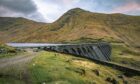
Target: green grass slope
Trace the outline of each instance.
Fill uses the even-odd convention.
[[[112,51],[111,60],[114,62],[119,63],[126,66],[138,69],[140,69],[140,52],[138,52],[134,51],[132,47],[129,47],[123,44],[112,44]]]
[[[0,59],[5,57],[8,58],[6,57],[11,57],[16,55],[20,52],[18,51],[14,48],[6,45],[4,44],[0,44]]]
[[[7,83],[14,84],[28,84],[26,83],[33,84],[113,84],[114,81],[115,83],[119,84],[123,84],[127,82],[129,84],[138,84],[140,79],[140,77],[138,76],[136,76],[128,77],[123,74],[123,72],[113,69],[113,68],[97,64],[96,63],[89,60],[83,58],[77,57],[70,55],[63,54],[51,52],[46,52],[42,51],[44,52],[39,52],[40,54],[33,59],[30,63],[26,64],[22,64],[22,66],[15,66],[7,67],[7,69],[4,69],[0,70],[0,74],[2,74],[0,77],[0,84],[9,84]],[[24,67],[25,65],[26,67],[26,68]],[[20,68],[23,67],[25,68]],[[12,69],[12,73],[11,71]]]

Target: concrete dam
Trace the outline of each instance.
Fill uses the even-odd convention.
[[[133,75],[131,76],[135,75],[134,76],[140,75],[140,70],[135,69],[130,67],[127,67],[113,62],[112,63],[110,58],[111,56],[111,51],[112,49],[110,44],[105,42],[100,42],[98,43],[90,43],[86,44],[88,43],[82,44],[59,44],[37,43],[7,43],[7,45],[17,48],[24,48],[22,49],[26,48],[39,49],[49,51],[53,51],[61,53],[70,54],[77,56],[78,56],[90,59],[97,63],[104,65],[106,65],[124,72],[126,74]]]
[[[45,50],[49,51],[53,51],[63,53],[75,55],[91,59],[95,60],[106,61],[110,61],[111,51],[111,47],[109,43],[103,42],[101,43],[91,43],[85,44],[87,43],[83,44],[55,44],[39,43],[8,43],[6,44],[13,47],[22,48],[36,48]]]

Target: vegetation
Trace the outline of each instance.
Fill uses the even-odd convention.
[[[77,8],[68,11],[61,17],[56,21],[53,23],[48,24],[36,22],[22,18],[18,18],[0,17],[0,41],[5,43],[8,42],[38,42],[61,43],[92,43],[96,42],[105,41],[110,42],[112,45],[112,56],[111,58],[113,62],[116,62],[121,64],[139,69],[140,69],[140,51],[139,53],[140,47],[140,38],[139,40],[140,32],[139,24],[140,22],[140,16],[132,16],[120,14],[108,14],[94,13]],[[30,76],[33,83],[40,83],[44,82],[55,83],[65,83],[63,84],[70,83],[81,83],[79,84],[86,83],[95,83],[99,84],[108,83],[104,80],[109,76],[111,77],[111,76],[117,80],[122,84],[122,80],[118,79],[115,74],[122,74],[122,73],[116,70],[112,69],[108,67],[102,66],[86,60],[84,59],[77,60],[78,58],[70,56],[60,54],[54,55],[57,53],[46,52],[48,53],[42,53],[40,56],[36,57],[30,65],[29,68],[31,72]],[[0,45],[0,51],[2,48],[2,52],[0,52],[0,58],[5,57],[10,57],[16,54],[12,52],[18,52],[14,50],[16,49],[3,45]],[[15,81],[15,83],[13,84],[19,84],[19,79],[20,79],[23,84],[23,82],[19,75],[18,76],[16,76],[20,78],[17,79],[6,78],[0,78],[0,83],[2,83],[7,82],[3,80]],[[102,73],[99,77],[94,74],[91,69],[95,70],[96,69],[100,69],[98,70]],[[133,82],[129,84],[134,84],[133,81],[140,77],[136,77],[132,78],[127,78],[130,82]],[[95,65],[95,66],[91,68],[84,66],[80,66],[84,64],[83,63],[91,64],[91,66]],[[24,70],[20,70],[16,72],[11,75],[18,73],[18,74],[24,72]],[[84,69],[86,73],[85,76],[81,75],[78,74],[82,72],[83,72]],[[75,61],[79,63],[75,64]],[[76,60],[73,60],[73,58],[76,59]],[[56,74],[51,74],[51,73],[55,73]],[[71,60],[68,62],[66,61]],[[78,64],[80,65],[75,65]]]
[[[139,35],[140,37],[139,29],[140,17],[138,16],[132,16],[120,14],[108,14],[94,13],[80,9],[81,8],[78,8],[70,10],[67,12],[55,22],[50,24],[40,23],[35,22],[22,18],[7,18],[1,17],[0,20],[0,34],[2,34],[2,36],[0,36],[0,39],[5,42],[55,42],[69,42],[77,40],[83,38],[90,38],[91,40],[92,43],[92,39],[98,40],[101,40],[111,42],[124,42],[125,44],[133,46],[138,48],[140,46],[139,43],[140,42]],[[82,21],[81,19],[82,17]]]
[[[0,78],[0,84],[26,84],[20,80],[17,80],[11,77],[12,78]]]
[[[18,64],[17,65],[10,68],[9,66],[6,70],[6,68],[1,71],[0,69],[0,73],[4,75],[8,75],[6,76],[1,76],[0,79],[0,84],[6,84],[10,82],[10,84],[19,84],[17,83],[24,84],[28,83],[33,84],[74,84],[106,84],[114,82],[121,84],[123,84],[123,82],[126,82],[132,84],[137,84],[139,81],[139,76],[128,77],[124,75],[123,76],[123,72],[113,69],[113,68],[97,64],[91,61],[84,58],[77,57],[69,55],[56,53],[52,52],[46,52],[42,51],[44,52],[38,52],[40,53],[38,57],[37,55],[29,64],[22,64],[24,63],[19,64],[23,66],[18,66]],[[13,77],[12,78],[12,79],[9,78]],[[11,71],[12,69],[12,73]],[[28,82],[27,80],[28,78]]]
[[[15,48],[8,46],[4,44],[0,44],[0,58],[7,57],[9,57],[13,56],[17,54],[17,50]]]
[[[140,52],[135,52],[137,51],[131,50],[134,48],[131,48],[123,44],[119,45],[121,44],[114,45],[116,44],[112,44],[112,54],[111,58],[113,62],[116,62],[124,65],[138,69],[140,69]]]

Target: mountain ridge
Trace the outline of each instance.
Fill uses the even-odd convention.
[[[114,62],[122,64],[128,66],[132,67],[139,68],[140,60],[139,62],[140,50],[140,38],[139,40],[140,32],[140,25],[139,27],[140,20],[140,16],[132,16],[121,14],[110,14],[94,13],[87,11],[86,11],[79,9],[72,9],[67,12],[56,21],[52,23],[40,23],[25,19],[21,18],[17,20],[13,19],[9,20],[8,19],[4,21],[0,18],[0,43],[15,42],[22,42],[48,43],[87,43],[100,42],[105,41],[110,43],[112,47],[112,51],[111,60]]]
[[[109,14],[95,13],[78,8],[74,8],[76,9],[72,9],[67,12],[56,21],[52,23],[41,23],[30,20],[29,20],[22,18],[16,18],[19,19],[15,21],[15,19],[11,21],[13,23],[9,24],[8,21],[8,20],[3,22],[0,17],[0,34],[2,34],[2,36],[0,36],[0,39],[4,41],[5,42],[54,42],[69,42],[87,40],[92,42],[96,41],[100,41],[117,42],[124,42],[129,45],[132,44],[130,45],[135,44],[132,46],[140,46],[139,44],[140,40],[138,38],[140,29],[139,26],[140,20],[140,16],[133,16],[121,14]],[[6,30],[2,31],[3,28],[6,28]],[[2,24],[5,23],[7,24]]]

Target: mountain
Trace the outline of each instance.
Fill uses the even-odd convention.
[[[0,17],[0,43],[11,42],[37,42],[58,43],[78,43],[106,41],[111,43],[112,45],[112,53],[111,60],[114,62],[120,63],[131,67],[138,68],[140,69],[140,63],[139,59],[140,53],[140,38],[139,40],[140,32],[140,16],[133,16],[121,14],[109,14],[95,13],[78,8],[74,8],[76,9],[72,9],[67,12],[56,21],[52,23],[43,23],[37,22],[23,18],[22,18]]]
[[[44,25],[44,23],[35,22],[24,18],[18,17],[20,18],[5,17],[0,17],[0,41],[5,42],[11,42],[20,41],[20,39],[23,39],[29,37],[27,36],[31,36],[29,35],[34,33],[32,32],[35,32],[40,29],[40,27]]]
[[[52,30],[56,31],[60,33],[62,34],[60,35],[58,39],[64,40],[63,39],[70,41],[73,40],[78,40],[76,39],[83,40],[89,40],[87,39],[94,40],[102,40],[114,42],[124,42],[128,44],[132,44],[139,47],[140,39],[138,39],[140,35],[140,29],[139,25],[140,21],[140,16],[131,16],[120,14],[106,14],[94,13],[77,8],[78,9],[73,9],[64,14],[62,17],[55,22],[53,24]]]
[[[121,14],[105,14],[89,12],[79,8],[74,8],[76,9],[72,9],[67,12],[56,21],[53,23],[42,23],[36,22],[22,18],[17,18],[1,17],[0,20],[0,31],[1,37],[0,35],[0,40],[6,42],[54,42],[89,42],[106,41],[118,43],[124,43],[128,45],[131,45],[136,47],[140,47],[140,38],[139,40],[140,32],[140,25],[139,27],[140,20],[140,16],[133,16]]]

